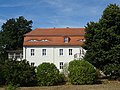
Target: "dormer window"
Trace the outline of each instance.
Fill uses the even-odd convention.
[[[85,42],[85,39],[79,39],[76,41],[81,42]]]
[[[32,39],[27,42],[37,42],[39,40]]]
[[[50,40],[44,39],[42,39],[41,42],[48,42]]]
[[[69,37],[64,37],[64,42],[67,43],[69,42]]]
[[[28,40],[28,42],[48,42],[50,40],[44,39],[40,40],[30,39],[32,40]]]

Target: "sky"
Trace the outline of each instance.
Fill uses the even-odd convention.
[[[32,27],[33,25],[32,29],[39,28],[50,28],[54,27],[58,28],[73,27],[75,28],[82,27],[86,26],[87,23],[91,21],[96,22],[99,20],[101,16],[103,11],[110,3],[114,4],[115,3],[120,6],[120,0],[0,0],[0,27],[9,19],[14,18],[18,18],[19,16],[23,16],[28,20],[32,20],[33,22]]]

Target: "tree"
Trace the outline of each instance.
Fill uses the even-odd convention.
[[[3,85],[5,83],[3,71],[2,73],[3,67],[3,66],[4,65],[0,64],[0,85]]]
[[[115,4],[112,4],[108,5],[106,9],[103,11],[103,15],[102,16],[98,22],[91,22],[87,24],[86,28],[86,32],[85,37],[86,39],[84,47],[87,51],[85,57],[85,59],[89,61],[91,63],[96,67],[102,69],[105,65],[114,63],[116,64],[120,64],[120,49],[119,51],[120,47],[120,7]]]
[[[4,48],[8,50],[12,50],[21,49],[23,46],[23,35],[26,33],[31,31],[32,29],[31,30],[32,25],[32,21],[30,20],[31,21],[26,20],[23,16],[18,17],[20,18],[15,18],[14,20],[14,18],[7,20],[7,22],[2,25],[2,30],[0,34],[0,39],[1,37],[0,43],[1,41],[1,46],[6,47]]]
[[[2,34],[0,30],[0,67],[1,71],[0,69],[1,72],[6,59],[8,58],[7,55],[7,53],[3,45]],[[2,75],[2,72],[1,73]]]
[[[112,63],[114,64],[108,64],[104,66],[103,70],[107,76],[110,76],[107,78],[112,79],[118,79],[120,76],[120,65],[118,64]]]

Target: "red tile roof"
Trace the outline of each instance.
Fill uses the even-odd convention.
[[[82,43],[84,42],[80,40],[84,40],[84,36],[85,32],[84,28],[38,28],[24,35],[25,36],[24,39],[24,44],[22,45],[27,46],[44,46],[57,45],[61,45],[59,46],[64,45],[62,46],[67,45],[73,45],[75,46],[84,44]],[[71,40],[67,43],[64,42],[64,37],[69,37],[70,39]],[[45,41],[46,40],[48,41]]]
[[[35,35],[40,36],[51,36],[55,35],[60,36],[67,36],[76,35],[74,36],[79,35],[84,35],[85,31],[84,33],[84,28],[38,28],[24,35],[27,36],[37,36]]]

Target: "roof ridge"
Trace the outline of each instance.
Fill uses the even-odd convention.
[[[83,27],[78,28],[80,27],[72,27],[74,28],[70,27],[63,28],[61,27],[52,27],[54,28],[51,27],[49,28],[36,28],[33,30],[40,29],[86,29]]]

